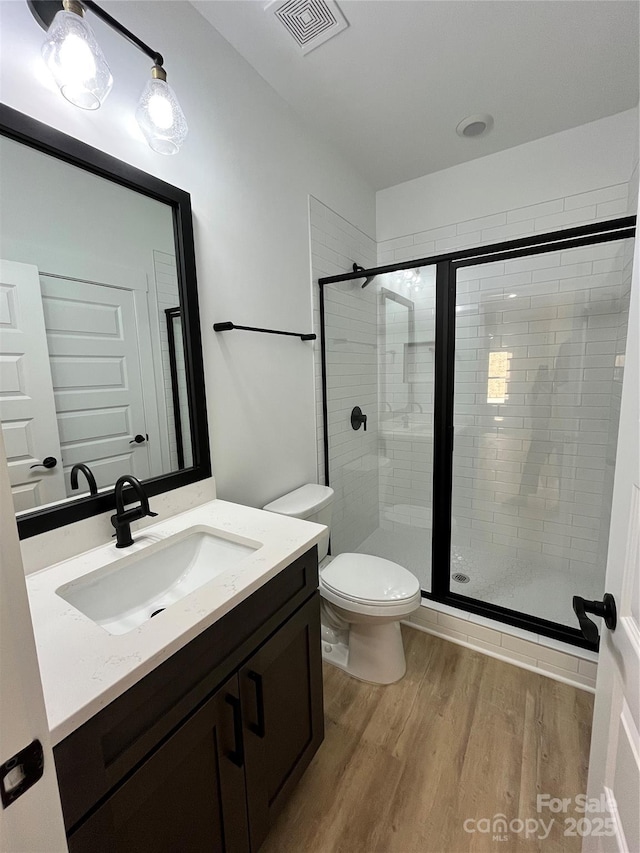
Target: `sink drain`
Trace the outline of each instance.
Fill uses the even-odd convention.
[[[167,608],[164,607],[162,607],[158,609],[151,613],[149,618],[152,618],[158,614],[162,612]]]
[[[468,583],[470,580],[469,576],[461,572],[457,572],[452,575],[452,579],[459,583]]]

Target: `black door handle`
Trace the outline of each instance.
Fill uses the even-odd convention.
[[[583,635],[589,642],[596,644],[599,638],[598,626],[585,614],[589,613],[603,618],[606,626],[611,630],[615,630],[617,623],[617,611],[614,596],[606,592],[602,601],[590,601],[578,596],[573,597],[573,608],[578,618]]]
[[[225,698],[227,703],[232,707],[233,713],[235,749],[228,752],[229,759],[238,767],[242,767],[244,763],[244,748],[242,730],[241,704],[239,699],[235,696],[231,694],[227,694]]]
[[[264,695],[263,688],[263,680],[261,674],[249,670],[248,678],[255,683],[257,718],[257,723],[253,724],[249,723],[249,729],[261,738],[265,737]]]
[[[30,466],[30,470],[31,469],[42,467],[46,469],[50,469],[55,468],[57,464],[57,458],[50,456],[43,459],[42,463],[38,463]]]
[[[368,430],[367,429],[367,415],[364,414],[359,406],[355,406],[352,410],[350,418],[351,422],[351,425],[354,430],[359,430],[360,426],[364,426],[364,431]]]
[[[148,434],[144,435],[140,434],[134,435],[134,439],[129,442],[130,444],[134,443],[139,444],[143,443],[148,440]]]

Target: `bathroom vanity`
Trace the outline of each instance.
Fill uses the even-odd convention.
[[[107,574],[122,556],[111,544],[29,577],[30,596],[66,829],[71,853],[133,851],[257,851],[274,819],[324,738],[317,552],[316,543],[325,528],[217,500],[133,535],[140,553],[177,533],[201,529],[205,520],[222,535],[253,540],[259,545],[233,567],[131,630],[119,633],[106,630],[59,595],[79,569],[89,581],[97,571]],[[46,608],[58,611],[46,618]]]

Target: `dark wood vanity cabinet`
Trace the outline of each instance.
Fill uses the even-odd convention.
[[[176,853],[180,851],[224,851],[244,853],[249,851],[244,772],[235,741],[240,732],[234,731],[234,708],[241,709],[236,675],[209,699],[116,790],[68,839],[70,853],[132,853],[137,850],[157,853]]]
[[[245,717],[245,751],[247,796],[251,849],[256,851],[264,839],[275,816],[304,771],[319,746],[318,725],[322,717],[322,697],[315,680],[321,676],[320,619],[316,601],[312,600],[293,616],[241,669],[239,675],[242,706]]]
[[[323,721],[319,602],[315,547],[112,703],[54,749],[70,853],[205,853],[256,853],[276,815],[311,760],[323,738]]]

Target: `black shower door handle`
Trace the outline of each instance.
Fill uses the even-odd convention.
[[[605,593],[602,601],[590,601],[578,596],[574,596],[572,602],[574,611],[578,619],[583,636],[590,642],[596,644],[599,638],[599,634],[597,626],[586,614],[589,613],[603,618],[606,626],[611,630],[615,630],[617,623],[617,611],[614,597],[609,593]]]

